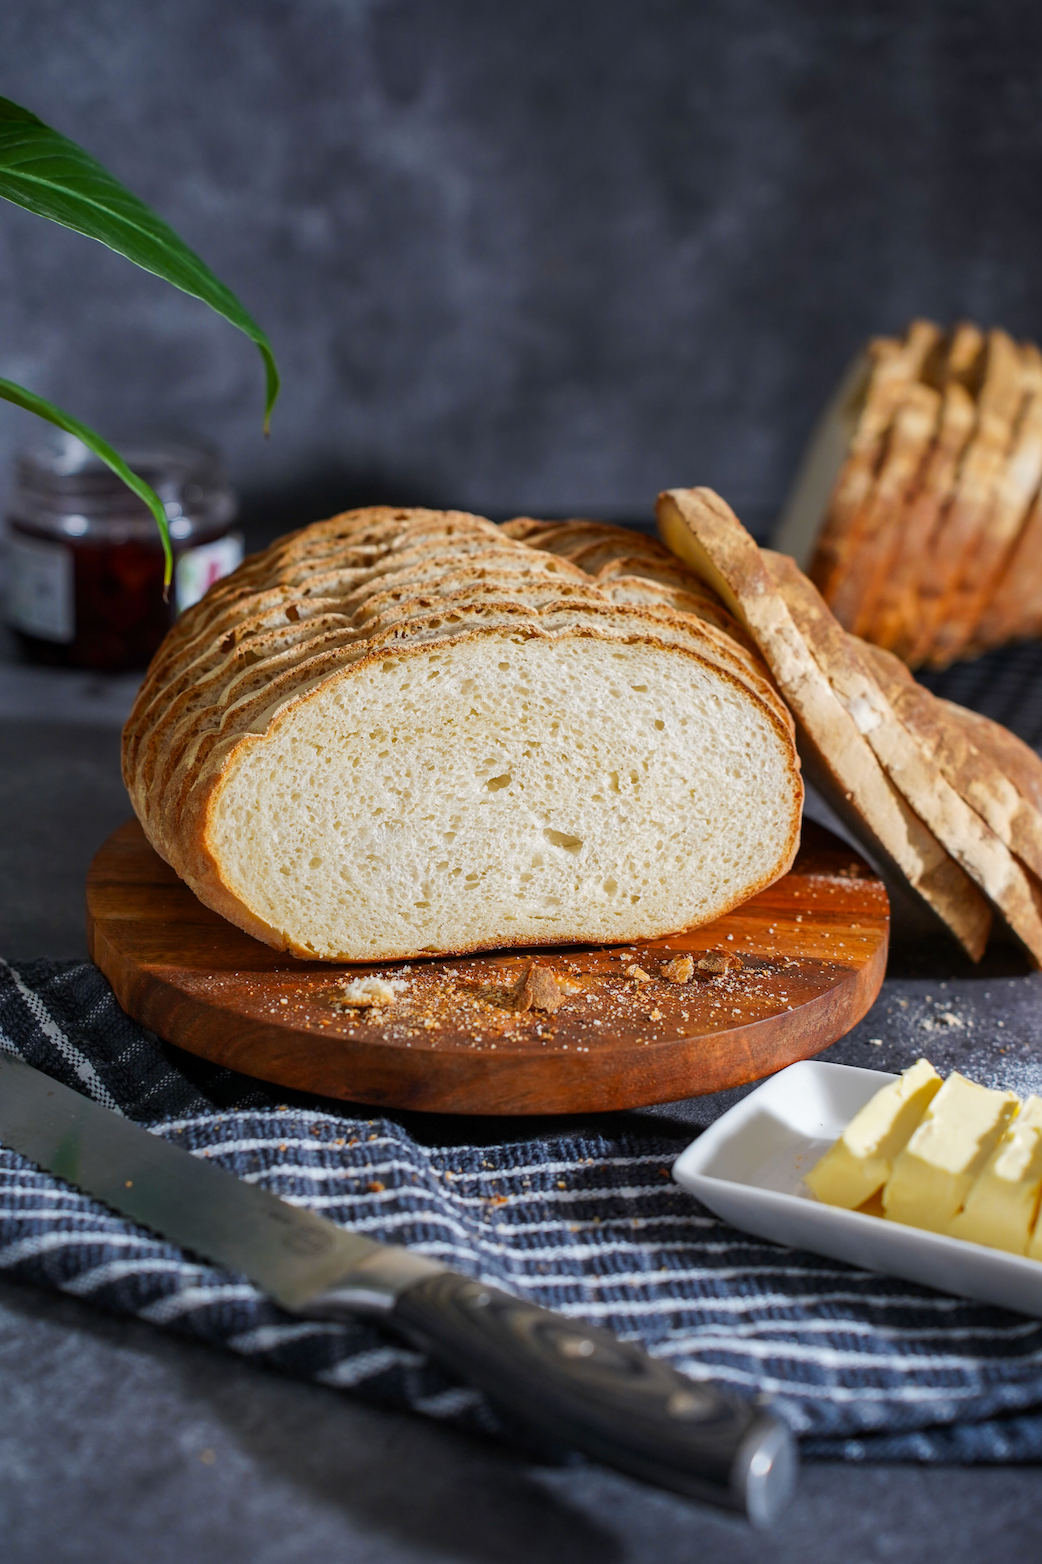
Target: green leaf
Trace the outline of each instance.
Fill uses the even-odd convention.
[[[165,508],[156,492],[129,468],[113,447],[86,425],[38,395],[8,380],[0,379],[0,397],[37,415],[76,437],[113,471],[149,508],[156,520],[161,536],[165,562],[164,587],[168,589],[172,574],[172,553]]]
[[[127,190],[89,154],[14,102],[0,97],[0,196],[102,243],[189,294],[202,300],[244,333],[258,346],[266,368],[265,433],[279,388],[279,377],[269,340],[231,292],[155,213]]]

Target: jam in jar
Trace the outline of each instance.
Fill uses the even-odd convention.
[[[238,505],[216,453],[201,445],[164,439],[132,439],[114,443],[129,467],[151,485],[165,505],[174,556],[174,575],[169,604],[163,600],[163,552],[155,520],[143,503],[75,437],[56,433],[16,459],[16,485],[8,507],[6,535],[6,618],[24,656],[32,662],[112,672],[145,667],[178,613],[200,599],[211,584],[237,567],[243,556],[243,535],[231,529]]]

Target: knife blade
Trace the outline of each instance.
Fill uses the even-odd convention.
[[[306,1318],[371,1318],[398,1332],[537,1433],[658,1486],[744,1513],[756,1526],[770,1525],[785,1506],[795,1483],[797,1458],[790,1430],[766,1407],[687,1377],[602,1328],[576,1323],[409,1250],[352,1233],[188,1153],[7,1054],[0,1053],[0,1141],[123,1214],[195,1253],[243,1274],[290,1312]]]

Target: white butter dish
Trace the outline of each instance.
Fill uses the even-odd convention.
[[[876,1091],[897,1077],[889,1073],[806,1060],[792,1065],[767,1081],[720,1118],[682,1153],[673,1166],[673,1177],[714,1213],[737,1228],[793,1248],[807,1250],[956,1294],[1042,1317],[1042,1262],[817,1202],[803,1182],[803,1177]]]

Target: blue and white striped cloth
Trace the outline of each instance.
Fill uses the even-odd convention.
[[[86,963],[34,962],[19,969],[0,963],[0,1046],[200,1156],[356,1230],[408,1246],[575,1318],[601,1323],[697,1378],[715,1378],[743,1392],[764,1391],[801,1437],[806,1454],[855,1460],[1022,1461],[1042,1458],[1042,1323],[757,1240],[725,1226],[669,1180],[682,1139],[620,1133],[611,1114],[597,1121],[598,1129],[502,1144],[429,1147],[415,1118],[370,1118],[349,1106],[298,1099],[194,1059],[162,1043],[122,1014],[100,972]],[[243,1278],[192,1259],[8,1150],[0,1148],[0,1273],[200,1337],[274,1366],[366,1397],[487,1431],[503,1431],[492,1408],[378,1327],[301,1322],[280,1311]]]

